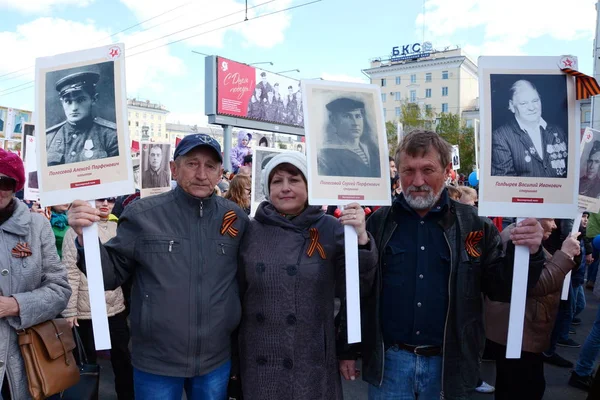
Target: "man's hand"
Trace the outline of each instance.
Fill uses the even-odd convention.
[[[0,318],[15,316],[19,316],[20,309],[18,303],[14,297],[0,296]]]
[[[516,245],[526,246],[530,249],[530,254],[534,254],[538,252],[541,245],[544,233],[540,223],[534,218],[527,218],[519,223],[511,232],[510,239]]]
[[[356,369],[356,360],[339,360],[339,366],[341,375],[347,380],[354,380],[360,376],[360,371]]]
[[[75,200],[71,205],[68,212],[68,224],[74,230],[78,237],[79,245],[83,245],[83,236],[82,231],[83,227],[87,227],[100,220],[99,211],[95,208],[90,206],[88,202],[81,200]]]
[[[77,322],[77,317],[68,317],[70,318],[66,318],[67,323],[68,322],[71,329],[75,326],[79,327],[78,320]]]
[[[592,254],[587,254],[585,260],[587,265],[589,265],[593,263],[593,258]]]
[[[562,251],[568,255],[569,257],[573,258],[580,253],[581,250],[579,240],[578,242],[577,238],[580,234],[579,231],[578,233],[565,239],[563,243],[562,242],[561,251]]]

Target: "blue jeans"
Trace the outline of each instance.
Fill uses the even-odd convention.
[[[553,354],[556,350],[556,345],[559,340],[566,341],[569,339],[569,331],[573,317],[574,289],[570,284],[569,289],[568,300],[561,300],[559,306],[558,312],[553,330],[551,334],[551,339],[550,348],[544,353],[549,356]]]
[[[590,282],[595,282],[599,264],[600,262],[600,252],[594,247],[592,252],[594,260],[590,266],[588,267],[587,276],[587,281]]]
[[[582,284],[573,287],[574,295],[573,314],[573,318],[577,316],[585,309],[586,305],[585,293],[584,292],[583,284]]]
[[[411,352],[391,347],[385,352],[385,361],[382,387],[376,387],[369,384],[368,400],[412,400],[418,398],[420,400],[439,400],[441,391],[442,371],[442,356],[436,356],[430,357],[418,356]]]
[[[157,375],[144,372],[134,367],[134,374],[135,398],[141,400],[181,400],[184,388],[188,400],[225,400],[227,396],[227,390],[230,374],[231,362],[230,360],[216,369],[204,375],[188,378]]]
[[[600,352],[600,306],[599,308],[592,329],[581,349],[580,355],[575,368],[576,373],[581,376],[588,376],[592,375],[593,367],[597,357]]]

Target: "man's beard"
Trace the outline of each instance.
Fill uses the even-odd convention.
[[[420,186],[414,186],[412,185],[405,189],[403,188],[404,196],[406,200],[410,207],[416,210],[426,210],[432,208],[438,201],[444,188],[443,185],[438,193],[434,193],[433,189],[428,185],[424,184]],[[427,196],[420,196],[412,197],[411,193],[417,191],[422,191],[427,192]]]

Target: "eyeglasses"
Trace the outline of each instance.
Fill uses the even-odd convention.
[[[96,201],[103,203],[105,201],[109,203],[114,203],[116,202],[116,198],[114,197],[109,198],[97,199]]]
[[[5,176],[0,176],[0,190],[3,191],[14,191],[16,187],[16,180],[13,178]]]

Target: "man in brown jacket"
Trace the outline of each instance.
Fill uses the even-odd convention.
[[[486,299],[485,308],[486,335],[496,360],[496,400],[521,398],[535,400],[543,398],[545,387],[542,352],[548,348],[560,300],[561,290],[565,275],[577,265],[572,258],[580,253],[580,243],[573,237],[569,237],[563,242],[561,250],[556,251],[553,256],[545,251],[547,260],[535,287],[528,292],[526,306],[522,348],[521,359],[505,359],[510,303]],[[545,240],[556,227],[553,219],[539,219],[544,231]],[[510,237],[510,231],[514,227],[514,223],[500,233],[505,246]]]

